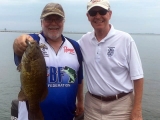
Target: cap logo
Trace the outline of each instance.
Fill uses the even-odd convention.
[[[47,8],[46,12],[47,11],[58,11],[58,12],[63,14],[62,11],[56,8]]]
[[[89,2],[95,3],[96,2],[100,2],[102,0],[92,0]]]

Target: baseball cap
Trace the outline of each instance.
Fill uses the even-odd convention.
[[[92,8],[97,6],[100,7],[105,8],[103,9],[109,10],[110,6],[109,1],[107,0],[90,0],[90,2],[88,2],[87,7],[87,11],[88,11]]]
[[[60,16],[64,18],[65,16],[63,9],[61,5],[57,3],[48,3],[44,8],[42,12],[40,19],[41,17],[41,19],[49,15],[55,14]]]

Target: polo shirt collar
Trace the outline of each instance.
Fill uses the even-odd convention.
[[[116,32],[116,30],[115,30],[113,25],[111,23],[110,26],[111,24],[111,29],[110,30],[105,38],[105,40],[106,40],[114,36]]]

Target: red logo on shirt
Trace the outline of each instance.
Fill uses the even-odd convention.
[[[70,54],[74,54],[75,52],[75,50],[73,49],[67,48],[67,46],[64,46],[64,51],[65,53],[69,52]]]

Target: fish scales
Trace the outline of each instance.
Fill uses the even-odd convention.
[[[28,46],[25,51],[22,57],[20,68],[20,72],[21,72],[20,76],[22,89],[19,94],[18,99],[24,101],[22,100],[27,100],[29,105],[29,118],[32,120],[43,120],[43,118],[39,105],[40,101],[44,100],[47,95],[48,91],[47,90],[47,72],[45,60],[39,46],[37,42],[32,42],[26,41],[26,42]]]

